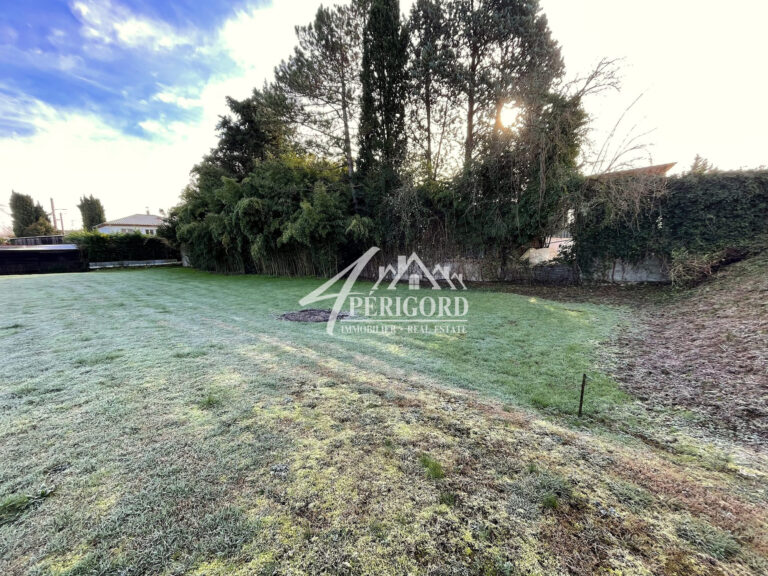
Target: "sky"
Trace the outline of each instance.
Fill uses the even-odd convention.
[[[225,95],[242,98],[272,77],[273,67],[290,54],[295,43],[294,26],[311,21],[320,0],[0,0],[0,227],[10,222],[6,207],[11,190],[29,194],[49,211],[52,197],[67,229],[79,227],[78,197],[91,194],[102,200],[109,220],[148,210],[156,214],[177,204],[192,167],[216,143],[215,126],[219,115],[225,112]],[[569,77],[584,75],[603,57],[621,58],[623,90],[593,97],[585,103],[594,120],[593,140],[599,148],[627,107],[639,97],[623,118],[611,142],[616,149],[625,135],[639,135],[648,148],[638,164],[677,162],[676,171],[688,167],[697,152],[722,169],[768,165],[768,117],[764,103],[768,85],[764,60],[768,52],[768,36],[762,32],[768,17],[768,4],[761,0],[703,1],[540,0],[555,38],[560,41]],[[400,1],[404,12],[410,8],[410,1]]]

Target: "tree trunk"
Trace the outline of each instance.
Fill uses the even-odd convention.
[[[426,123],[426,137],[427,141],[426,152],[426,166],[429,181],[434,179],[432,163],[432,145],[431,122],[432,103],[431,100],[431,81],[428,76],[425,83],[425,101]]]
[[[341,80],[341,85],[342,97],[341,101],[344,138],[344,148],[347,164],[348,175],[351,179],[353,175],[354,169],[351,147],[351,141],[349,125],[347,96],[346,91],[346,81],[342,73]]]
[[[473,0],[469,5],[470,19],[470,25],[469,42],[471,54],[470,55],[470,64],[467,95],[468,95],[467,124],[467,131],[465,145],[465,169],[468,169],[471,163],[474,146],[474,125],[475,105],[477,78],[477,68],[479,64],[479,55],[478,36],[479,32],[475,26],[475,5]]]
[[[350,184],[354,213],[358,215],[359,211],[356,186],[353,181],[354,170],[354,166],[351,148],[351,141],[349,125],[347,96],[346,89],[346,80],[342,71],[341,78],[341,98],[342,116],[344,135],[344,150],[346,158],[348,175]]]
[[[470,69],[470,76],[468,88],[467,130],[465,145],[465,168],[468,168],[471,162],[474,145],[474,128],[475,98],[476,70],[477,66],[476,55],[477,54],[473,53]]]

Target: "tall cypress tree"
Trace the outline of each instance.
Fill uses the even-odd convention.
[[[31,196],[12,191],[9,203],[12,215],[14,235],[18,237],[25,236],[31,236],[51,234],[54,229],[46,213],[39,203],[35,204]]]
[[[375,210],[379,200],[397,185],[399,172],[406,156],[405,107],[407,92],[407,53],[408,35],[400,20],[399,0],[372,0],[363,36],[363,53],[361,79],[362,89],[359,134],[359,174],[365,187],[365,202],[369,212]]]
[[[82,196],[79,203],[77,206],[81,213],[84,230],[93,230],[97,225],[106,221],[104,208],[100,200],[91,195],[88,197]]]

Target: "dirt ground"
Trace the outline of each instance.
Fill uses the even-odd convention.
[[[294,322],[326,322],[329,320],[331,313],[331,309],[305,309],[286,313],[279,316],[279,319]],[[338,314],[338,319],[344,319],[349,317],[349,315],[342,312]]]
[[[684,296],[656,306],[643,306],[643,325],[640,330],[624,335],[619,342],[620,363],[616,376],[630,391],[650,403],[683,406],[707,416],[706,423],[714,429],[728,432],[741,441],[760,445],[768,439],[768,253],[733,265],[723,270],[713,279]]]
[[[708,281],[694,289],[685,291],[667,287],[618,287],[614,286],[558,287],[514,286],[509,290],[537,297],[565,301],[592,302],[632,307],[634,319],[615,345],[615,376],[627,390],[649,405],[662,405],[686,408],[700,415],[703,426],[740,442],[756,445],[764,444],[768,439],[768,252],[724,268]]]

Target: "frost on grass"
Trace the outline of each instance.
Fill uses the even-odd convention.
[[[23,299],[9,303],[3,325],[24,324],[23,331],[4,330],[0,342],[0,490],[10,522],[0,526],[0,573],[5,574],[441,574],[765,574],[766,464],[743,453],[711,449],[694,437],[676,443],[649,442],[662,432],[643,428],[644,436],[626,436],[617,423],[628,405],[609,378],[595,379],[588,414],[574,427],[573,375],[593,361],[596,343],[610,335],[616,312],[604,306],[583,306],[590,314],[572,314],[561,304],[503,294],[467,292],[477,331],[462,338],[421,339],[326,336],[322,326],[278,321],[273,310],[290,310],[312,286],[312,281],[214,276],[183,270],[150,270],[21,279]],[[58,487],[53,497],[28,501],[42,483]],[[56,297],[61,313],[51,318],[46,303]],[[533,410],[539,401],[546,401],[546,414]],[[88,311],[82,308],[83,295],[91,296]]]

